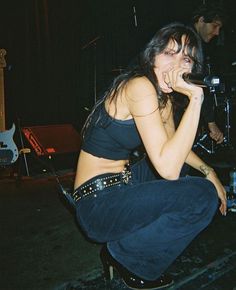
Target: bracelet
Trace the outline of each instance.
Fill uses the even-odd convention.
[[[202,165],[199,167],[201,172],[207,177],[210,173],[210,172],[214,171],[214,169],[206,165]]]

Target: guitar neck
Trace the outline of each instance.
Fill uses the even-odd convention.
[[[3,69],[6,65],[5,58],[4,59],[6,52],[4,49],[0,49],[0,132],[6,130],[5,123],[5,111],[4,86],[4,73]]]

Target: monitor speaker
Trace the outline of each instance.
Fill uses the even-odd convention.
[[[52,125],[40,126],[22,127],[22,131],[24,135],[38,156],[47,156],[56,154],[73,153],[78,152],[80,148],[81,139],[79,134],[75,128],[70,124],[63,124],[59,125]]]

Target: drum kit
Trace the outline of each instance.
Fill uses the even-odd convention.
[[[224,138],[222,143],[218,144],[210,138],[209,134],[206,128],[203,128],[193,148],[203,151],[207,154],[214,155],[222,151],[226,152],[227,151],[236,156],[234,152],[235,133],[236,127],[235,119],[236,117],[235,113],[236,103],[236,73],[229,73],[220,77],[220,82],[218,86],[209,87],[209,93],[214,100],[215,114],[215,120],[217,125],[224,134]],[[232,65],[236,65],[236,62],[233,62]]]

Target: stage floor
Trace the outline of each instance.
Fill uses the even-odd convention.
[[[2,178],[0,182],[0,216],[1,230],[0,289],[7,290],[95,290],[127,289],[118,276],[111,282],[105,282],[102,273],[102,266],[99,259],[99,253],[101,246],[86,239],[75,222],[74,215],[63,199],[54,177],[49,174],[43,174],[30,177],[24,177],[18,182],[13,178]],[[236,213],[230,211],[225,218],[217,213],[210,226],[199,235],[181,255],[169,269],[175,280],[175,285],[168,289],[195,290],[203,289],[212,290],[236,290]],[[227,184],[229,167],[222,165],[222,161],[216,160],[216,168]],[[61,178],[64,185],[69,186],[73,184],[74,172],[67,171],[62,173]]]

